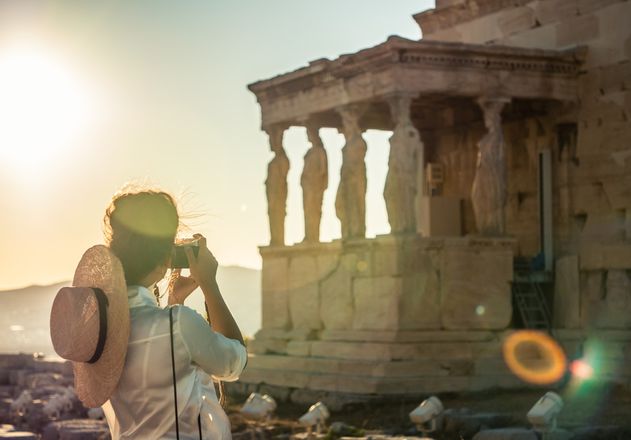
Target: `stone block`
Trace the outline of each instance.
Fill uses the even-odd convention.
[[[429,343],[405,344],[389,344],[389,359],[398,361],[424,359],[445,360],[469,360],[473,358],[474,354],[473,348],[476,344],[464,342],[449,342],[435,343],[427,342]]]
[[[475,249],[446,249],[443,255],[443,261],[441,273],[442,286],[441,293],[441,320],[443,328],[452,330],[475,329],[502,329],[508,326],[512,317],[512,306],[510,282],[512,278],[512,251]]]
[[[270,385],[297,388],[301,388],[306,387],[309,382],[310,375],[307,373],[297,371],[293,371],[269,369],[260,369],[248,367],[243,372],[240,377],[240,381],[244,383],[264,383]]]
[[[571,193],[573,209],[573,214],[580,214],[584,213],[591,214],[597,214],[605,212],[610,212],[611,208],[604,192],[602,184],[598,183],[593,183],[588,182],[573,186]]]
[[[311,348],[311,356],[325,358],[351,360],[390,360],[391,356],[390,348],[390,344],[378,343],[350,343],[323,341],[313,341]]]
[[[324,253],[316,256],[316,261],[318,272],[317,279],[321,280],[331,275],[335,271],[339,264],[340,260],[340,255],[332,253]]]
[[[518,33],[507,36],[501,40],[501,44],[506,45],[528,48],[556,48],[556,26],[551,24],[534,28],[522,33]]]
[[[602,301],[604,297],[604,271],[590,271],[584,273],[581,278],[580,293],[581,299],[580,303],[581,309],[581,327],[586,328],[594,327],[598,321],[602,310]]]
[[[291,328],[291,323],[289,311],[289,302],[288,291],[284,290],[262,290],[262,300],[261,304],[262,310],[262,327],[265,329],[278,329],[285,330]]]
[[[293,356],[303,356],[305,357],[310,355],[311,349],[311,342],[303,341],[289,341],[287,345],[286,351],[288,355]]]
[[[354,306],[353,329],[364,330],[395,330],[399,328],[399,305],[402,292],[402,278],[398,277],[377,277],[375,278],[357,278],[353,280],[353,296]]]
[[[281,354],[285,354],[287,345],[288,342],[283,340],[265,339],[254,339],[248,342],[248,352],[252,354],[268,354],[272,353]]]
[[[589,243],[580,246],[580,269],[589,271],[607,269],[631,269],[631,244],[624,243],[614,244],[609,244]]]
[[[368,277],[373,275],[373,264],[371,252],[365,244],[362,246],[356,246],[346,251],[341,257],[340,262],[340,266],[352,274],[353,277]]]
[[[504,36],[507,36],[516,33],[525,31],[536,26],[536,22],[535,13],[531,7],[524,6],[504,10],[498,15],[497,25]]]
[[[598,37],[600,32],[598,19],[595,15],[589,14],[591,15],[583,15],[560,22],[557,26],[557,46],[560,48],[587,42]]]
[[[351,272],[348,271],[345,266],[340,265],[330,276],[320,282],[320,308],[319,312],[321,320],[325,329],[330,330],[348,329],[352,327],[353,319],[353,308],[352,281]]]
[[[584,226],[580,232],[580,238],[581,244],[598,243],[613,243],[623,241],[625,237],[624,211],[611,211],[606,213],[588,215]]]
[[[523,428],[499,428],[501,429],[483,430],[477,433],[473,438],[473,440],[537,440],[538,438],[537,434],[532,430]]]
[[[284,291],[288,289],[288,266],[289,262],[288,258],[282,257],[263,257],[262,272],[262,291]]]
[[[624,177],[617,177],[614,179],[603,180],[603,189],[612,208],[618,210],[631,208],[631,174]]]
[[[304,285],[292,289],[288,292],[289,302],[289,308],[290,316],[293,328],[314,329],[318,329],[322,328],[322,323],[320,319],[320,306],[319,289],[317,283],[303,284]]]
[[[495,333],[488,331],[465,331],[421,330],[417,331],[405,330],[389,331],[379,330],[375,331],[367,330],[353,330],[347,331],[323,330],[320,336],[321,340],[335,341],[358,342],[399,342],[403,343],[420,342],[470,342],[491,341],[496,339]]]
[[[317,261],[315,255],[300,255],[290,259],[289,264],[288,287],[290,290],[295,289],[299,289],[310,284],[317,283],[319,279],[319,275]]]
[[[536,21],[541,25],[555,23],[566,20],[577,15],[578,13],[578,9],[577,0],[540,0],[534,3],[534,13]]]
[[[403,270],[401,250],[393,246],[376,246],[373,254],[374,270],[374,276],[396,276],[402,274]]]
[[[557,259],[555,270],[554,307],[554,314],[553,325],[557,328],[580,328],[580,300],[579,267],[578,256],[568,256]]]
[[[631,280],[627,271],[618,269],[614,269],[607,272],[605,285],[606,295],[605,297],[606,311],[601,323],[599,324],[599,328],[611,328],[626,329],[631,327]]]
[[[403,278],[403,288],[399,308],[399,328],[403,330],[420,329],[439,329],[441,325],[440,320],[440,284],[438,272],[430,268],[425,272]]]
[[[587,14],[594,11],[605,8],[613,4],[622,2],[627,0],[578,0],[578,10],[579,14],[584,15],[582,14]]]

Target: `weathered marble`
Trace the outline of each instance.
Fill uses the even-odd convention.
[[[512,252],[499,249],[494,251],[471,248],[457,249],[447,249],[442,253],[441,284],[441,319],[443,328],[452,330],[469,329],[504,329],[510,324],[513,312],[511,295],[512,267]]]
[[[423,156],[423,145],[421,141],[419,132],[413,124],[410,117],[411,96],[398,96],[389,100],[391,112],[395,125],[390,141],[390,149],[387,175],[384,190],[384,196],[390,225],[392,233],[416,233],[416,226],[415,205],[417,201],[417,193],[423,188],[417,188],[419,172],[422,173],[424,161]]]
[[[508,100],[503,98],[483,98],[478,101],[484,113],[484,122],[488,131],[478,144],[479,149],[476,174],[473,184],[471,194],[478,232],[486,236],[502,236],[505,232],[505,214],[507,182],[506,177],[506,166],[505,149],[502,128],[501,111]]]
[[[268,205],[268,213],[270,229],[270,245],[277,246],[284,246],[284,238],[287,195],[288,195],[287,178],[289,167],[289,161],[282,144],[284,128],[275,126],[268,129],[269,140],[271,149],[275,155],[268,165],[267,178],[265,182]]]
[[[342,150],[343,159],[340,180],[335,203],[336,214],[341,223],[342,239],[359,238],[365,237],[365,218],[366,212],[365,201],[367,185],[365,158],[367,147],[366,143],[362,137],[359,123],[360,111],[358,107],[353,106],[337,109],[343,121],[343,132],[346,139],[346,143]]]
[[[322,205],[324,193],[328,186],[328,164],[327,155],[320,137],[318,128],[312,124],[307,124],[307,136],[312,146],[307,152],[304,157],[304,163],[303,172],[301,178],[301,184],[303,196],[303,204],[305,233],[304,242],[318,242],[320,233],[320,224],[322,212]]]
[[[555,269],[554,310],[553,324],[555,328],[561,328],[572,329],[580,327],[580,294],[579,267],[578,256],[572,255],[557,259]]]

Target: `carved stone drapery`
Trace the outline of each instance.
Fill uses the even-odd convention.
[[[301,185],[303,193],[303,204],[305,228],[305,235],[304,242],[319,242],[320,225],[322,212],[323,195],[328,186],[328,163],[326,151],[319,135],[319,128],[312,124],[307,123],[306,127],[308,140],[310,141],[311,147],[304,156],[304,166],[301,178]]]
[[[507,197],[507,189],[505,148],[502,130],[501,112],[504,105],[510,101],[506,98],[482,98],[477,101],[484,112],[484,122],[488,133],[478,142],[478,155],[476,173],[473,183],[471,196],[478,232],[485,236],[500,236],[505,234],[505,209]]]
[[[343,126],[342,130],[346,140],[345,145],[342,150],[343,160],[339,185],[335,202],[336,214],[341,223],[342,239],[365,238],[365,217],[366,213],[365,200],[367,185],[365,158],[367,146],[362,136],[362,132],[359,126],[359,109],[355,106],[348,106],[337,110],[342,118]]]
[[[266,129],[269,136],[270,148],[275,155],[268,165],[267,178],[265,182],[268,205],[268,213],[270,229],[270,245],[275,246],[284,246],[284,226],[286,214],[286,205],[288,192],[287,179],[289,168],[289,161],[282,144],[285,127],[274,126]]]
[[[384,189],[384,196],[390,225],[392,233],[416,233],[416,220],[415,209],[418,179],[418,173],[422,171],[423,157],[423,145],[418,131],[411,121],[410,114],[411,96],[397,96],[388,100],[395,125],[390,141],[389,167]]]

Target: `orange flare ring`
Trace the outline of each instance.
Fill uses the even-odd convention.
[[[507,337],[503,345],[503,353],[504,359],[508,367],[516,376],[525,381],[534,384],[542,385],[554,383],[561,379],[565,373],[567,368],[567,361],[563,350],[556,341],[546,334],[538,331],[528,330],[524,330],[515,332]],[[551,360],[549,367],[543,370],[530,368],[519,360],[516,353],[517,347],[523,343],[529,343],[537,345],[546,358]]]

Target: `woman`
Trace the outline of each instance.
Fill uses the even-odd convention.
[[[117,387],[103,407],[113,439],[176,439],[176,416],[174,408],[174,379],[176,379],[179,439],[231,439],[229,420],[218,401],[211,377],[226,381],[236,380],[246,364],[247,356],[242,336],[238,327],[223,299],[216,281],[217,262],[206,246],[206,239],[198,233],[193,236],[199,240],[199,252],[197,256],[188,248],[187,253],[191,277],[180,277],[171,285],[168,302],[172,305],[174,372],[171,367],[171,336],[168,309],[159,308],[156,283],[163,279],[171,262],[172,251],[180,224],[176,204],[171,196],[163,192],[148,190],[124,191],[114,196],[105,214],[104,229],[107,245],[122,263],[127,288],[131,328],[125,363]],[[184,301],[198,287],[202,289],[212,329],[204,318],[195,311],[183,305]]]

